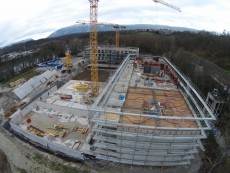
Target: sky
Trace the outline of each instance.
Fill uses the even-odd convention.
[[[230,31],[230,0],[164,0],[164,1],[180,8],[182,13],[161,4],[153,2],[152,0],[100,0],[98,10],[98,21],[121,24],[151,24],[175,26],[186,27],[195,29],[221,33],[225,30],[228,32]],[[2,47],[18,41],[30,38],[35,39],[45,38],[53,32],[61,28],[73,25],[78,20],[89,20],[89,0],[40,0],[36,1],[32,0],[1,0],[0,5],[0,47]]]

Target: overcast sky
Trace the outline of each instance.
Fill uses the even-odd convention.
[[[225,30],[230,31],[230,0],[166,0],[164,1],[178,7],[183,11],[181,13],[163,5],[154,3],[152,0],[100,0],[99,3],[98,21],[122,24],[157,24],[186,27],[202,30],[213,31],[221,33]],[[89,20],[89,0],[6,0],[1,0],[0,5],[0,47],[22,40],[29,38],[37,39],[46,37],[56,30],[68,26],[75,24],[76,21],[80,19],[85,20]]]

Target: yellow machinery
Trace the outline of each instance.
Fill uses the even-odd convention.
[[[73,88],[77,88],[75,89],[80,90],[87,91],[89,89],[89,85],[88,84],[80,83],[78,84]]]
[[[69,73],[71,73],[72,64],[71,63],[71,52],[66,44],[66,52],[65,53],[66,57],[66,61],[64,65],[65,68],[64,68],[62,72],[66,72],[65,71]]]
[[[70,51],[68,49],[65,54],[66,54],[66,67],[69,67],[70,65]]]

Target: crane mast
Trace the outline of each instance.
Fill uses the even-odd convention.
[[[102,22],[97,22],[97,25],[102,25],[113,26],[111,27],[115,28],[116,34],[116,46],[118,49],[119,45],[120,31],[120,29],[124,29],[127,27],[122,25],[112,23]],[[89,24],[91,22],[84,20],[79,20],[75,23],[79,23],[85,25],[85,24]]]
[[[168,3],[163,1],[164,0],[152,0],[156,3],[159,3],[163,5],[167,6],[180,12],[181,12],[180,8],[177,7]]]
[[[90,54],[91,72],[91,94],[94,95],[98,95],[99,90],[98,75],[98,50],[97,33],[97,25],[98,7],[98,1],[100,0],[89,0],[90,4]]]
[[[89,0],[90,4],[90,54],[91,72],[91,90],[92,88],[91,94],[94,95],[98,95],[99,91],[98,74],[98,51],[97,32],[97,26],[98,8],[98,4],[99,0]],[[120,28],[124,28],[126,27],[115,24],[111,25],[116,29],[116,47],[119,47],[119,30]],[[152,0],[156,3],[160,3],[162,4],[178,11],[181,12],[180,8],[179,8],[161,0]]]
[[[123,26],[116,24],[112,26],[115,28],[116,32],[116,48],[120,47],[119,46],[120,30],[120,28],[126,28],[126,26]],[[112,25],[112,24],[111,23],[111,25]]]

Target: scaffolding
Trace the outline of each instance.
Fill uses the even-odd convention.
[[[165,57],[160,57],[160,61],[164,62],[164,67],[170,70],[170,74],[176,75],[178,80],[171,80],[169,86],[157,85],[156,76],[149,76],[143,75],[143,68],[141,64],[136,64],[134,58],[138,55],[135,53],[124,58],[114,74],[94,101],[91,106],[70,101],[56,100],[55,104],[50,102],[36,101],[32,103],[24,109],[14,114],[10,122],[15,131],[25,136],[34,142],[39,141],[43,146],[47,147],[47,141],[31,134],[20,129],[20,125],[24,116],[29,113],[31,108],[42,108],[50,111],[54,110],[63,113],[78,117],[84,117],[89,123],[89,135],[84,140],[89,147],[80,154],[69,148],[66,154],[74,157],[73,152],[76,157],[83,159],[82,153],[93,155],[98,159],[120,163],[136,165],[159,166],[172,166],[189,164],[191,160],[198,151],[198,148],[203,149],[201,139],[207,138],[206,131],[211,129],[209,122],[215,120],[215,116],[189,80]],[[56,151],[63,151],[64,146],[60,148],[55,146]],[[165,79],[170,80],[170,75],[165,72]],[[53,99],[57,97],[54,93]],[[50,124],[50,120],[45,122]],[[75,81],[69,81],[70,84]],[[152,78],[151,82],[148,78]],[[48,145],[52,145],[51,141]]]
[[[166,58],[162,58],[172,70],[180,76],[180,88],[171,90],[153,89],[153,87],[139,87],[133,86],[137,81],[136,74],[137,70],[133,67],[133,62],[129,56],[123,62],[114,79],[111,79],[110,91],[107,90],[107,97],[100,98],[104,104],[100,105],[101,109],[97,109],[98,114],[91,119],[93,126],[92,131],[94,143],[92,149],[95,153],[97,158],[114,162],[138,165],[163,166],[171,166],[189,164],[190,160],[194,158],[194,154],[197,153],[197,148],[204,149],[200,140],[207,138],[205,131],[211,129],[208,120],[215,120],[214,116],[193,87]],[[207,109],[207,114],[203,113],[202,109]]]

